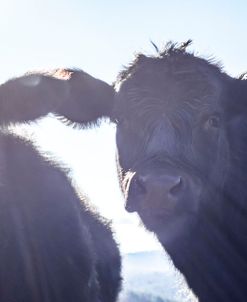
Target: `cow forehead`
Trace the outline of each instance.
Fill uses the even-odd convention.
[[[191,108],[204,110],[206,105],[212,107],[217,105],[224,86],[220,78],[214,76],[210,77],[207,75],[199,75],[192,78],[178,79],[178,78],[160,74],[156,79],[150,75],[148,80],[142,81],[142,78],[138,79],[138,75],[134,78],[127,79],[120,88],[118,93],[116,106],[120,115],[128,116],[135,115],[136,117],[141,116],[150,116],[154,115],[159,116],[164,113],[175,110],[185,110]]]

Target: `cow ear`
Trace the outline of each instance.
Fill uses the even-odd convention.
[[[38,73],[30,73],[18,78],[13,79],[0,86],[0,121],[1,125],[13,122],[20,122],[34,120],[43,116],[49,113],[53,113],[64,116],[73,122],[77,122],[83,124],[96,121],[99,118],[105,116],[107,117],[111,115],[114,95],[114,90],[111,86],[100,80],[94,78],[85,72],[76,70],[60,70]]]
[[[225,86],[225,93],[223,96],[223,104],[225,111],[226,115],[230,121],[235,116],[247,114],[247,79],[244,79],[243,75],[239,78],[229,78]]]
[[[236,94],[238,99],[237,102],[240,104],[241,112],[247,114],[247,73],[243,73],[239,78],[239,79],[236,80],[237,84],[236,86],[235,93]]]
[[[93,77],[86,73],[81,71],[73,71],[69,80],[68,81],[68,86],[69,86],[66,99],[64,101],[61,106],[57,108],[57,114],[64,116],[68,119],[73,122],[82,123],[82,124],[95,121],[102,117],[110,117],[112,112],[113,107],[114,95],[114,91],[113,87],[102,81]]]
[[[227,133],[229,141],[229,145],[235,158],[241,158],[243,162],[246,162],[247,158],[245,154],[245,150],[247,149],[247,80],[241,78],[232,80],[228,87],[225,105]]]

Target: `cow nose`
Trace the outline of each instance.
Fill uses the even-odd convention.
[[[171,175],[167,174],[159,175],[140,175],[136,174],[131,181],[129,188],[128,195],[127,193],[126,210],[129,212],[133,212],[138,211],[139,207],[142,206],[144,200],[148,199],[151,203],[155,203],[155,200],[159,200],[163,199],[168,200],[171,202],[177,199],[183,193],[184,189],[184,181],[181,175]]]
[[[141,176],[136,176],[134,180],[134,184],[137,192],[143,194],[148,193],[148,191],[162,191],[163,193],[174,195],[178,194],[183,190],[184,182],[182,178],[182,176],[173,175],[151,176],[143,176],[139,175]]]

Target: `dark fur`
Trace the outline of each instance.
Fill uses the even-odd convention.
[[[2,131],[0,135],[0,285],[0,301],[5,302],[106,302],[116,302],[121,283],[120,270],[121,265],[119,251],[114,239],[108,222],[104,220],[87,206],[83,198],[79,199],[64,172],[47,160],[41,157],[31,144],[10,134],[6,134]],[[73,122],[80,120],[84,126],[94,121],[99,117],[110,114],[113,93],[113,89],[103,82],[95,79],[82,71],[62,70],[57,70],[51,74],[43,73],[29,74],[23,77],[11,80],[0,86],[0,121],[2,125],[36,119],[50,112],[65,116]]]
[[[185,276],[189,284],[201,301],[246,301],[247,293],[247,170],[247,81],[230,77],[217,65],[204,59],[197,57],[185,50],[191,41],[180,46],[169,43],[165,50],[156,56],[139,55],[133,63],[120,74],[117,82],[120,86],[116,99],[114,118],[117,123],[117,143],[119,154],[119,161],[123,177],[123,187],[126,197],[126,206],[129,211],[137,211],[146,227],[157,234],[160,241],[173,259],[175,265]]]

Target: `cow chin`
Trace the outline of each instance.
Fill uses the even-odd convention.
[[[161,244],[169,251],[170,246],[171,247],[182,239],[187,238],[193,234],[193,230],[196,225],[197,218],[196,214],[192,213],[179,213],[173,212],[155,213],[149,212],[149,214],[145,211],[139,211],[138,213],[143,223],[148,230],[156,234]]]

